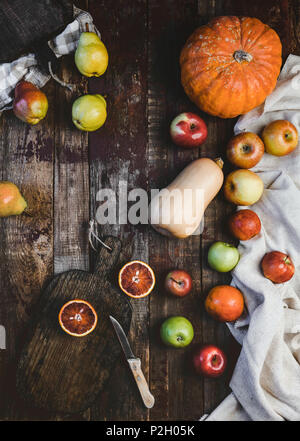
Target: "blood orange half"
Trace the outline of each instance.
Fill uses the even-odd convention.
[[[96,311],[94,309],[91,304],[84,300],[76,299],[77,300],[72,300],[63,305],[59,313],[59,321],[60,325],[64,331],[70,335],[77,337],[82,337],[87,335],[92,332],[95,328],[98,320]]]
[[[147,264],[141,261],[136,260],[130,262],[123,266],[119,273],[119,285],[123,292],[129,296],[133,298],[141,298],[145,297],[150,294],[153,289],[155,285],[155,276],[153,271],[151,267]]]

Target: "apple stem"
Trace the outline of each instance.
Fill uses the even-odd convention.
[[[182,281],[179,281],[175,280],[172,276],[170,279],[175,283],[179,285],[180,286],[182,286],[183,282],[182,284]]]
[[[244,153],[248,153],[251,152],[251,147],[248,145],[243,145],[243,151]]]
[[[218,360],[218,356],[216,355],[215,354],[212,358],[212,365],[215,366],[216,365]]]

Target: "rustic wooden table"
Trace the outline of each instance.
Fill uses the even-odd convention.
[[[130,336],[134,352],[141,357],[144,371],[156,400],[156,405],[151,411],[145,410],[124,359],[119,360],[104,391],[92,408],[79,415],[54,415],[25,406],[15,390],[15,365],[42,287],[52,274],[73,268],[88,270],[94,261],[89,247],[87,233],[89,219],[94,218],[97,207],[96,195],[99,189],[105,187],[116,189],[120,180],[127,181],[129,189],[139,187],[147,189],[165,187],[187,163],[201,156],[215,157],[224,154],[224,147],[231,135],[235,120],[223,120],[204,115],[209,131],[208,140],[200,150],[186,151],[178,149],[170,141],[168,127],[173,117],[181,111],[198,111],[186,97],[180,84],[178,58],[181,47],[193,29],[217,15],[234,15],[255,16],[275,28],[281,37],[285,59],[288,53],[300,53],[300,0],[197,0],[113,0],[85,0],[74,2],[79,6],[90,11],[101,33],[110,55],[109,69],[103,77],[88,81],[77,73],[72,57],[63,60],[60,76],[78,85],[76,93],[72,94],[51,81],[45,88],[50,104],[47,119],[35,127],[30,127],[17,120],[9,111],[0,120],[0,143],[1,177],[19,185],[31,208],[34,217],[19,216],[0,220],[0,322],[7,330],[7,349],[0,351],[0,420],[81,420],[193,420],[210,411],[229,393],[229,381],[239,349],[230,336],[226,326],[210,319],[203,310],[203,299],[211,286],[229,282],[230,278],[211,271],[206,264],[207,247],[216,239],[230,240],[224,228],[224,221],[233,208],[219,195],[206,211],[204,234],[181,241],[169,240],[157,234],[148,226],[117,225],[104,227],[102,232],[119,236],[124,242],[128,255],[149,262],[161,279],[170,268],[183,267],[190,271],[195,282],[192,295],[178,300],[166,296],[162,289],[160,280],[154,293],[146,299],[132,302],[134,313]],[[215,342],[229,354],[230,366],[226,376],[217,380],[207,380],[194,376],[188,365],[189,350],[168,350],[159,343],[157,330],[163,318],[174,314],[187,316],[195,326],[195,341],[201,343]],[[70,107],[75,96],[87,90],[108,95],[108,121],[102,129],[89,135],[76,131],[70,119]]]

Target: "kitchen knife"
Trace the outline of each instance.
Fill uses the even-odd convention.
[[[148,385],[141,368],[141,360],[134,355],[131,348],[126,335],[122,327],[118,321],[110,315],[110,319],[112,323],[116,333],[121,346],[123,350],[127,360],[136,382],[144,404],[148,408],[153,408],[155,400],[149,389]]]

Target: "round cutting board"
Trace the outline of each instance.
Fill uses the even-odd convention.
[[[22,352],[17,371],[17,386],[24,399],[34,406],[53,411],[70,413],[81,412],[91,405],[103,388],[120,354],[121,350],[108,315],[115,317],[122,325],[127,334],[129,330],[132,316],[131,305],[125,295],[109,283],[107,277],[118,260],[121,248],[121,242],[118,238],[109,237],[104,241],[113,251],[111,252],[104,248],[100,250],[93,273],[77,270],[65,272],[55,277],[42,294],[37,317],[37,322],[32,335]],[[81,299],[86,300],[92,304],[98,314],[98,322],[94,332],[84,337],[73,337],[65,333],[60,327],[58,321],[58,314],[63,304],[72,299]]]

